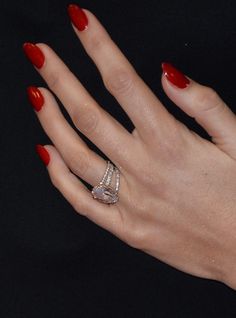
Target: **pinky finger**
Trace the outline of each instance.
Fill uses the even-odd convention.
[[[49,175],[53,185],[55,186],[78,213],[86,217],[98,225],[111,232],[117,235],[117,231],[120,227],[120,217],[119,210],[114,206],[108,206],[93,199],[89,190],[85,186],[69,169],[60,154],[54,146],[50,145],[43,146],[41,145],[37,145],[36,150],[38,154],[48,169]]]

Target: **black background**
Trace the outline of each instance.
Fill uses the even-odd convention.
[[[51,184],[47,171],[35,152],[35,143],[47,144],[51,142],[42,129],[27,99],[26,87],[30,85],[47,86],[23,54],[22,46],[24,42],[44,42],[51,46],[74,72],[97,101],[130,131],[133,127],[120,107],[104,88],[99,74],[72,30],[66,9],[69,2],[61,0],[0,1],[0,45],[1,79],[0,91],[1,103],[1,193],[0,232],[0,318],[85,317],[182,317],[236,317],[236,292],[218,282],[198,278],[182,273],[139,251],[129,247],[112,235],[74,212],[71,206]],[[167,99],[160,85],[161,62],[169,61],[195,80],[214,88],[233,110],[236,103],[235,87],[236,51],[235,1],[137,1],[88,1],[77,3],[82,7],[89,9],[99,18],[113,38],[144,79],[171,112],[178,118],[202,136],[208,138],[207,134],[192,120]]]

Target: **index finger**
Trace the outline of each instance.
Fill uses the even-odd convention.
[[[103,80],[105,86],[109,92],[113,95],[130,118],[139,132],[139,134],[149,138],[154,133],[160,137],[164,129],[166,134],[173,123],[173,117],[166,109],[137,73],[131,64],[113,41],[107,32],[95,16],[88,10],[79,8],[76,4],[72,4],[68,6],[68,12],[71,19],[73,28],[81,41],[86,51],[98,68]]]

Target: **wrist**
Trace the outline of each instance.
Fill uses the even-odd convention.
[[[230,245],[231,247],[224,250],[224,253],[222,253],[222,260],[220,274],[218,278],[218,280],[225,284],[231,288],[235,290],[236,290],[236,251],[234,246],[236,245],[231,243]]]
[[[222,282],[231,288],[235,290],[236,290],[236,271],[235,266],[236,266],[234,261],[234,265],[228,268],[226,266],[224,270],[223,268],[223,274],[221,279],[221,283]]]

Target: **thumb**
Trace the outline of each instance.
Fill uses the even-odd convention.
[[[162,85],[165,92],[170,99],[186,113],[197,121],[207,132],[211,137],[213,142],[223,151],[235,159],[236,159],[236,116],[212,88],[202,85],[187,77],[169,63],[162,63],[163,74],[162,75]]]

